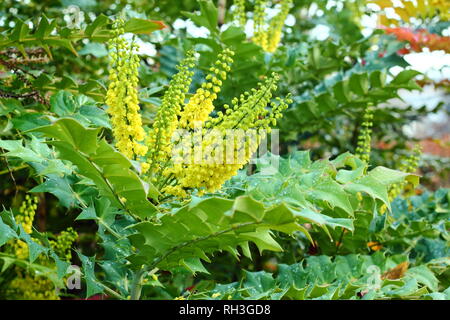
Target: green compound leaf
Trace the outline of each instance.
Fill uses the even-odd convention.
[[[101,196],[108,198],[112,205],[123,209],[133,215],[144,218],[153,216],[157,210],[155,206],[147,200],[147,195],[149,188],[148,184],[142,181],[136,173],[131,169],[132,165],[128,159],[117,151],[104,140],[98,138],[99,129],[90,129],[83,127],[78,121],[68,118],[63,118],[48,126],[40,127],[32,130],[32,132],[42,132],[46,137],[54,139],[46,143],[55,147],[59,154],[60,159],[69,161],[76,165],[79,173],[84,176],[92,180],[97,187]]]
[[[265,250],[281,251],[282,249],[274,239],[272,231],[275,230],[290,234],[298,231],[304,233],[308,236],[307,230],[298,223],[299,214],[294,211],[275,207],[267,208],[261,203],[247,196],[240,196],[233,201],[216,197],[205,199],[187,205],[171,213],[163,215],[158,224],[147,221],[139,223],[130,227],[138,232],[129,237],[133,245],[138,249],[137,253],[128,258],[134,265],[148,264],[150,269],[155,267],[167,269],[183,266],[188,267],[192,272],[205,271],[201,264],[199,259],[209,262],[208,255],[218,251],[228,251],[238,257],[236,248],[241,247],[245,255],[249,255],[248,248],[248,242],[254,242],[261,252]]]
[[[235,299],[291,299],[298,300],[313,299],[317,300],[358,299],[417,299],[417,297],[427,297],[431,299],[444,299],[448,294],[448,290],[441,293],[437,292],[429,294],[427,289],[429,285],[434,286],[431,280],[434,275],[426,266],[421,266],[419,271],[414,268],[402,278],[393,280],[382,280],[382,274],[395,266],[400,257],[386,257],[382,254],[378,253],[371,256],[354,254],[343,256],[336,256],[334,260],[328,256],[310,256],[300,263],[290,265],[280,264],[276,275],[264,271],[254,272],[245,271],[245,278],[241,283],[219,284],[207,293],[199,293],[191,295],[191,299],[211,299],[210,295],[214,294],[215,299],[227,299],[231,297]]]
[[[57,20],[50,20],[43,14],[38,23],[34,32],[29,28],[27,23],[18,19],[15,22],[15,26],[7,33],[0,34],[0,48],[15,46],[26,55],[24,48],[34,46],[43,47],[51,58],[52,57],[50,47],[62,47],[67,49],[75,55],[78,55],[73,45],[79,40],[86,39],[99,42],[106,42],[114,36],[113,31],[108,27],[113,22],[104,15],[99,15],[85,30],[71,29],[63,27],[59,27]],[[148,34],[154,31],[165,28],[163,22],[137,18],[132,18],[125,23],[124,30],[127,32],[138,34]]]
[[[293,106],[287,109],[280,128],[287,133],[292,131],[297,132],[303,132],[311,130],[316,130],[327,125],[326,119],[335,118],[340,115],[347,115],[352,117],[349,113],[358,112],[371,105],[377,105],[390,99],[398,97],[398,89],[414,90],[420,88],[413,79],[419,72],[412,70],[406,70],[401,72],[389,83],[384,83],[388,73],[384,71],[376,70],[371,72],[364,70],[360,70],[356,72],[351,72],[347,75],[338,74],[330,79],[320,83],[310,92],[306,92],[300,96],[295,96]]]

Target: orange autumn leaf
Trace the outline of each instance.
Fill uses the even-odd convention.
[[[367,243],[367,245],[370,249],[374,251],[378,251],[381,250],[383,246],[380,243],[376,241],[371,241]]]
[[[391,269],[384,273],[381,277],[381,279],[388,279],[393,280],[402,278],[405,274],[408,269],[409,265],[409,263],[410,262],[406,261],[399,264],[395,267]]]
[[[397,28],[382,27],[386,32],[387,34],[391,34],[396,36],[397,40],[401,41],[405,41],[409,43],[411,50],[418,52],[422,51],[423,48],[428,48],[432,51],[438,50],[442,50],[447,53],[450,53],[450,37],[446,36],[442,36],[435,34],[429,32],[423,29],[418,30],[414,31],[408,28],[396,27]],[[408,53],[408,49],[402,51],[400,51],[399,54],[403,54]]]

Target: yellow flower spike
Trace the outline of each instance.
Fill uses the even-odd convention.
[[[254,34],[252,39],[254,43],[259,45],[265,50],[267,49],[267,45],[268,41],[267,36],[268,35],[265,29],[265,12],[266,0],[255,0],[254,17]]]
[[[286,19],[289,13],[290,8],[292,4],[292,0],[280,0],[280,10],[278,14],[271,19],[267,27],[266,26],[265,8],[268,4],[268,1],[264,0],[255,0],[254,23],[254,35],[252,39],[254,43],[262,47],[267,52],[275,52],[281,39],[282,31]]]
[[[17,224],[21,225],[26,233],[31,234],[34,220],[35,213],[37,209],[38,198],[34,196],[32,198],[27,194],[19,209],[19,214],[15,217]],[[14,242],[13,246],[15,254],[18,258],[23,259],[28,258],[28,246],[23,240],[18,240]]]
[[[371,145],[371,137],[373,122],[373,109],[368,106],[363,117],[363,122],[361,125],[361,129],[358,138],[357,146],[355,155],[359,158],[366,163],[369,163],[370,159]]]
[[[422,152],[420,144],[416,144],[411,153],[408,157],[402,159],[401,164],[397,170],[408,173],[413,173],[417,171]],[[395,198],[403,193],[403,194],[407,196],[410,194],[404,193],[408,186],[408,182],[404,182],[398,183],[391,186],[388,195],[390,201],[393,201]]]
[[[222,78],[221,80],[225,80],[227,75],[226,71],[222,70],[224,64],[228,67],[233,61],[231,57],[235,54],[229,49],[224,49],[218,56],[218,60],[220,63],[220,69],[212,67],[210,69],[210,73],[205,78],[207,82],[203,83],[202,85],[191,98],[182,111],[180,119],[180,128],[185,128],[193,129],[196,123],[202,123],[206,121],[209,115],[214,109],[213,101],[217,98],[217,95],[220,91],[220,87],[212,84],[218,80],[218,76]]]
[[[216,99],[223,81],[229,72],[233,54],[231,50],[225,49],[218,56],[218,60],[206,76],[205,81],[184,106],[184,100],[190,84],[193,73],[189,70],[193,65],[193,57],[187,58],[179,67],[180,72],[173,78],[163,98],[162,104],[156,115],[153,126],[149,131],[146,141],[148,149],[146,165],[150,173],[149,180],[160,188],[161,192],[181,198],[185,198],[195,189],[200,196],[206,192],[216,192],[229,179],[247,164],[261,141],[282,115],[281,112],[291,103],[291,99],[272,99],[273,92],[277,89],[278,76],[274,74],[258,85],[258,88],[232,99],[232,106],[224,105],[225,112],[220,111],[214,116],[210,115],[214,108],[213,101]],[[220,149],[220,145],[225,144],[229,129],[242,131],[253,130],[252,137],[232,137],[233,144],[231,150]],[[190,134],[178,138],[176,129],[181,129]],[[202,137],[200,141],[191,140],[197,136]],[[197,161],[198,152],[204,157]]]
[[[270,22],[268,31],[267,42],[267,47],[264,49],[269,52],[273,52],[276,50],[281,39],[282,31],[285,21],[289,13],[290,7],[292,3],[292,0],[281,0],[281,7],[280,11]]]
[[[147,156],[147,160],[150,171],[160,163],[167,161],[170,156],[171,150],[171,139],[174,132],[178,126],[178,117],[185,102],[185,97],[189,89],[192,80],[193,72],[189,71],[194,67],[195,60],[193,51],[190,51],[184,60],[177,66],[178,72],[170,82],[167,90],[162,99],[162,103],[156,115],[154,123],[148,134],[146,142],[149,152]]]
[[[238,25],[242,27],[246,25],[246,17],[245,4],[245,0],[235,0],[234,3],[235,7],[236,5],[234,15],[235,15],[235,19],[238,23]]]
[[[124,33],[122,20],[116,21],[114,33],[115,37],[108,42],[110,62],[109,60],[110,69],[109,84],[105,102],[109,107],[107,111],[111,117],[112,129],[118,150],[130,159],[136,159],[146,154],[146,147],[138,143],[145,139],[145,132],[142,126],[142,121],[139,112],[137,84],[138,86],[138,74],[139,58],[136,53],[137,45],[129,43],[121,37]]]

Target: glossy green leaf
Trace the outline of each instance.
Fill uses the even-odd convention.
[[[113,205],[139,217],[143,218],[152,216],[156,212],[156,208],[147,198],[148,188],[146,185],[131,168],[131,162],[103,140],[99,140],[97,136],[100,129],[86,129],[75,120],[67,118],[58,120],[51,125],[35,129],[34,132],[42,132],[48,137],[54,139],[47,142],[58,150],[60,159],[71,161],[77,168],[80,174],[92,180],[99,190],[101,196],[107,197]]]

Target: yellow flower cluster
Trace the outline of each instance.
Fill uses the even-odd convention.
[[[369,163],[370,158],[371,146],[371,137],[373,122],[372,123],[373,117],[373,109],[370,107],[368,107],[363,117],[363,121],[361,125],[361,129],[358,138],[357,146],[356,150],[356,154],[360,159],[366,163]]]
[[[139,58],[136,53],[137,45],[126,41],[122,36],[124,32],[123,25],[123,20],[118,20],[115,25],[114,36],[108,43],[110,60],[109,83],[106,99],[106,103],[109,107],[107,111],[111,117],[113,131],[117,149],[130,159],[134,159],[145,155],[147,151],[147,147],[138,142],[145,140],[145,132],[142,126],[142,120],[138,110],[140,110],[137,90],[138,82],[138,76]],[[148,168],[143,166],[143,171]]]
[[[193,52],[189,52],[186,57],[177,68],[179,71],[170,82],[169,86],[162,99],[162,103],[158,110],[153,123],[153,127],[149,130],[146,141],[148,148],[147,161],[151,174],[157,164],[166,162],[170,155],[171,151],[171,138],[175,130],[178,126],[178,117],[185,102],[185,98],[191,84],[193,73],[190,69],[194,67],[195,60],[193,56]]]
[[[52,248],[59,257],[67,261],[71,261],[72,257],[71,251],[71,247],[78,237],[78,233],[70,226],[67,230],[63,231],[57,236],[56,240],[48,240]]]
[[[27,274],[23,274],[19,272],[17,277],[12,280],[9,284],[7,290],[6,295],[9,299],[32,300],[60,300],[59,296],[55,292],[53,283],[48,279],[44,277],[34,275],[34,276]]]
[[[209,115],[214,108],[213,103],[221,89],[222,81],[226,80],[227,74],[230,70],[230,66],[233,61],[232,57],[235,53],[229,49],[225,49],[218,55],[218,59],[215,63],[209,70],[210,73],[206,76],[206,80],[190,99],[182,111],[179,124],[181,128],[188,128],[192,129],[197,125],[207,120]]]
[[[278,76],[274,74],[250,93],[246,93],[232,100],[232,106],[224,105],[225,113],[219,111],[216,117],[209,117],[201,131],[197,132],[203,136],[200,142],[196,142],[194,131],[194,143],[191,138],[180,141],[176,149],[182,152],[189,149],[188,160],[183,162],[177,161],[169,168],[165,170],[164,174],[173,178],[174,183],[166,186],[163,192],[186,198],[188,190],[195,189],[201,194],[205,192],[215,192],[229,179],[237,173],[249,160],[258,147],[261,140],[265,138],[267,132],[270,132],[270,127],[276,125],[277,119],[281,117],[281,112],[292,102],[288,97],[285,101],[279,98],[272,102],[272,94],[277,88]],[[271,110],[267,109],[267,105],[271,105]],[[196,157],[200,154],[200,162]],[[202,154],[207,156],[202,158]]]
[[[280,0],[280,10],[278,14],[270,20],[268,27],[266,27],[266,23],[265,8],[267,5],[267,1],[263,0],[255,0],[254,25],[254,31],[253,42],[261,46],[265,51],[270,52],[275,52],[278,46],[281,39],[282,31],[284,24],[289,12],[293,0]]]
[[[15,218],[17,223],[21,225],[26,233],[31,234],[32,232],[32,228],[35,214],[37,207],[38,202],[38,198],[33,196],[25,195],[25,201],[23,201],[19,209],[19,213]],[[26,259],[28,256],[28,246],[25,241],[20,240],[16,240],[13,245],[16,256],[20,259]]]

